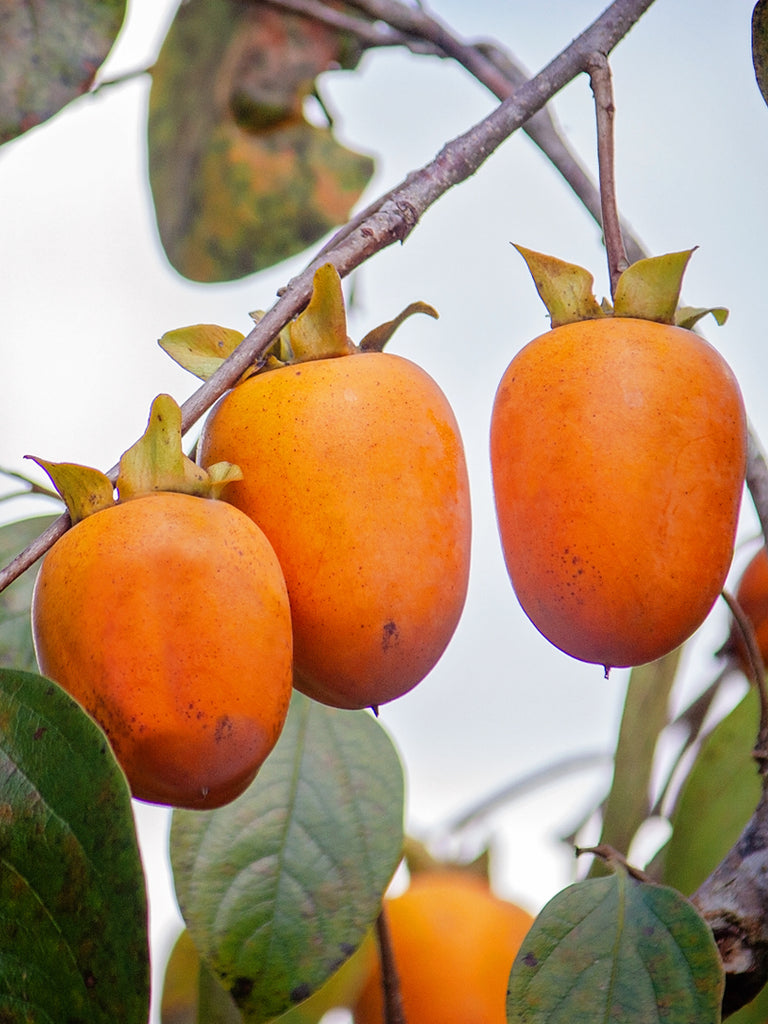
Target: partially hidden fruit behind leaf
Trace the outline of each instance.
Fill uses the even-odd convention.
[[[503,1024],[506,1020],[505,1004],[507,984],[512,963],[534,919],[527,911],[494,895],[486,881],[465,871],[447,869],[415,875],[404,894],[385,901],[385,912],[398,973],[405,1020],[410,1024]],[[381,969],[377,965],[367,982],[353,1011],[354,1024],[384,1024]]]
[[[764,662],[768,662],[768,551],[762,545],[745,568],[736,587],[735,598],[752,627],[757,645]],[[737,624],[733,621],[728,639],[720,651],[720,655],[733,658],[746,674],[750,674],[749,657],[741,631]]]
[[[653,281],[658,266],[631,268],[615,296],[622,315],[604,315],[591,308],[585,320],[571,309],[550,331],[530,342],[512,360],[499,385],[491,419],[491,456],[498,523],[507,568],[518,599],[531,621],[554,645],[576,658],[609,667],[636,665],[655,660],[684,642],[704,620],[721,590],[731,562],[746,467],[746,419],[740,392],[732,371],[712,346],[688,329],[631,315],[634,301],[649,316],[652,304],[642,282]],[[676,303],[664,296],[666,315]],[[676,261],[680,275],[685,261]]]
[[[356,347],[348,340],[338,274],[330,266],[317,273],[314,298],[306,313],[290,326],[291,363],[254,375],[223,396],[204,423],[197,456],[203,467],[222,460],[237,462],[244,478],[226,485],[221,495],[246,513],[264,530],[278,556],[289,589],[294,632],[294,684],[308,696],[337,707],[358,708],[383,704],[409,691],[433,668],[453,635],[466,598],[470,545],[470,512],[468,480],[461,437],[452,409],[436,382],[416,364],[398,356]]]
[[[319,1024],[331,1009],[351,1007],[372,969],[376,954],[376,946],[373,933],[369,932],[361,945],[321,987],[310,996],[273,1020],[275,1024]],[[188,931],[184,930],[179,936],[172,950],[166,967],[161,1006],[161,1024],[199,1024],[200,971],[206,971]],[[222,1024],[240,1024],[244,1018],[224,987],[216,995]],[[205,983],[210,986],[219,986],[210,969]]]
[[[256,524],[230,504],[193,494],[153,490],[139,469],[138,476],[151,490],[88,514],[59,539],[43,560],[32,599],[33,634],[40,671],[62,685],[105,730],[136,798],[176,806],[211,809],[235,798],[250,783],[281,733],[291,693],[291,623],[285,583],[275,553]],[[130,472],[119,481],[132,494]],[[153,412],[166,419],[158,399]],[[203,482],[196,479],[186,485],[197,489]],[[55,482],[58,468],[48,466]],[[126,452],[125,464],[137,461]]]

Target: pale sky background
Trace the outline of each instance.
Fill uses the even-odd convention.
[[[522,614],[506,576],[495,526],[487,447],[491,407],[498,380],[517,349],[548,327],[546,314],[512,241],[591,267],[599,298],[608,291],[599,230],[535,147],[519,132],[478,173],[431,209],[404,246],[389,249],[358,271],[351,334],[357,338],[417,298],[434,304],[442,318],[410,320],[389,347],[423,365],[447,393],[459,419],[470,467],[475,531],[470,592],[462,623],[440,664],[410,695],[382,708],[381,717],[407,764],[409,827],[421,836],[504,782],[571,754],[613,750],[627,675],[577,663],[551,647]],[[304,265],[309,253],[235,285],[190,285],[169,269],[157,240],[145,172],[144,122],[149,82],[143,78],[78,101],[59,117],[0,150],[0,317],[4,390],[0,411],[0,466],[30,471],[24,454],[109,468],[144,429],[151,399],[165,390],[181,401],[195,389],[195,381],[160,352],[155,339],[171,328],[203,321],[249,330],[248,310],[270,306],[277,288]],[[621,211],[654,254],[697,246],[683,292],[690,305],[728,305],[732,315],[723,329],[706,320],[702,329],[736,370],[757,434],[768,441],[765,238],[767,231],[768,112],[753,80],[750,51],[751,0],[658,0],[612,56],[617,106],[617,177]],[[348,145],[377,156],[377,173],[364,202],[429,160],[445,142],[484,116],[496,101],[453,64],[393,51],[367,55],[359,72],[333,75],[322,83]],[[557,839],[601,796],[610,775],[591,770],[519,801],[487,823],[496,840],[496,888],[535,910],[573,878],[574,857]],[[466,38],[495,37],[535,72],[604,9],[603,0],[434,0],[434,11]],[[165,861],[167,812],[136,805],[152,904],[152,931],[158,969],[177,923]],[[151,63],[176,0],[132,0],[126,29],[107,66],[110,76]],[[583,77],[556,98],[555,113],[583,161],[595,166],[592,95]],[[688,649],[683,691],[690,692],[715,676],[712,652],[725,638],[726,614],[719,605]],[[43,501],[0,504],[0,522],[48,510]],[[756,522],[747,498],[740,536],[753,536]]]

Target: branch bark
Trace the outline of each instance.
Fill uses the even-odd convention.
[[[463,134],[447,143],[431,162],[407,176],[402,183],[366,209],[364,218],[356,220],[352,231],[344,227],[309,265],[282,290],[277,300],[231,356],[182,406],[182,430],[186,432],[268,347],[274,337],[305,306],[310,296],[314,272],[322,262],[332,262],[343,278],[384,248],[406,239],[426,211],[451,188],[471,177],[497,148],[535,114],[568,83],[587,70],[589,59],[596,52],[608,55],[655,0],[616,0],[536,76],[525,82],[486,117]],[[65,514],[0,572],[0,592],[43,555],[68,528],[69,519]],[[107,474],[114,479],[116,465]]]
[[[619,217],[616,195],[614,147],[614,131],[615,109],[610,65],[604,54],[595,54],[589,64],[590,79],[595,101],[597,130],[601,207],[604,241],[607,256],[611,295],[614,297],[619,277],[628,264]]]

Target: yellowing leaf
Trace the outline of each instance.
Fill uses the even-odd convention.
[[[55,488],[66,504],[73,525],[88,516],[114,504],[114,486],[107,476],[99,470],[77,464],[64,462],[60,463],[51,462],[32,456],[27,456],[44,470],[51,480]]]
[[[0,144],[16,137],[49,118],[90,88],[96,72],[107,56],[121,27],[125,13],[125,0],[58,0],[54,3],[32,3],[28,0],[3,0],[0,11]]]
[[[160,338],[158,344],[171,358],[184,368],[202,380],[207,380],[243,340],[244,336],[241,332],[211,324],[199,324],[168,331]]]
[[[373,160],[340,146],[329,129],[309,124],[303,116],[303,104],[319,74],[337,66],[352,66],[360,55],[353,40],[331,27],[257,2],[245,4],[232,0],[190,0],[179,9],[153,71],[149,124],[149,168],[160,236],[170,262],[181,274],[198,281],[221,281],[243,277],[303,250],[346,219],[372,173]]]

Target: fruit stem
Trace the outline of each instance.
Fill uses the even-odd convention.
[[[607,255],[611,295],[614,296],[619,276],[629,266],[622,234],[616,196],[614,129],[615,110],[611,70],[606,54],[596,52],[590,57],[587,66],[595,102],[597,133],[597,145],[603,237]]]
[[[399,979],[392,941],[384,907],[383,906],[377,918],[376,927],[382,978],[382,991],[384,1006],[384,1018],[385,1024],[407,1024],[403,1006]]]
[[[750,680],[758,690],[760,702],[760,719],[758,735],[753,755],[759,766],[764,791],[768,790],[768,691],[765,678],[765,666],[755,634],[752,623],[734,596],[724,590],[722,596],[729,608],[747,649]]]

